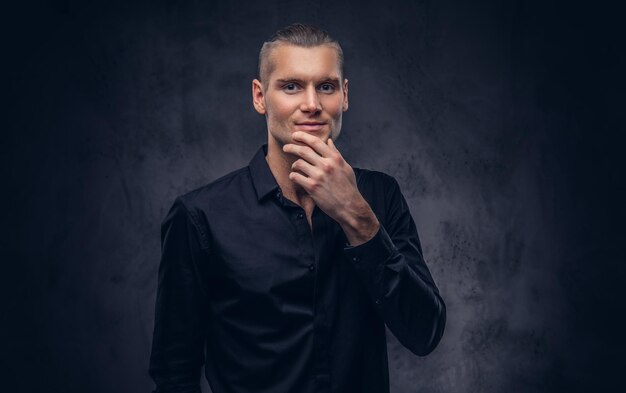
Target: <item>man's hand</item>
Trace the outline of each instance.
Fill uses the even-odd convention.
[[[354,246],[365,242],[373,237],[377,232],[380,225],[374,213],[357,188],[356,179],[353,169],[344,159],[330,137],[327,145],[319,138],[304,132],[297,131],[292,134],[294,142],[299,142],[303,145],[293,144],[286,144],[282,147],[284,152],[296,155],[301,157],[293,163],[289,179],[302,187],[313,199],[319,208],[341,225],[350,244]]]

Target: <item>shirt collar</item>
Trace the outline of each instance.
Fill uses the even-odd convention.
[[[256,153],[249,163],[249,168],[251,175],[253,184],[259,201],[269,194],[278,189],[279,187],[272,173],[266,160],[267,148],[267,144],[263,144],[257,151]]]

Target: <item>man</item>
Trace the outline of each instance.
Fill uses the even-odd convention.
[[[312,26],[295,24],[277,32],[262,48],[259,61],[259,78],[252,82],[253,107],[267,120],[268,143],[260,148],[248,166],[228,174],[207,185],[177,198],[162,225],[162,250],[156,306],[156,315],[150,373],[157,385],[156,392],[198,392],[202,364],[213,393],[282,392],[389,392],[385,324],[402,344],[418,356],[430,353],[440,341],[446,321],[445,305],[424,262],[416,227],[395,178],[380,172],[350,167],[333,142],[340,134],[342,113],[348,109],[348,80],[344,78],[341,46],[324,32]]]

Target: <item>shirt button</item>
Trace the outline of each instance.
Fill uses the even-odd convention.
[[[304,215],[303,213],[299,213],[297,216],[297,218],[301,219],[305,216]]]
[[[351,259],[355,262],[358,262],[359,260],[360,259],[356,256]]]
[[[375,304],[380,305],[381,304],[381,300],[380,299],[376,299],[375,302]]]
[[[310,264],[308,267],[311,272],[315,270],[315,266],[314,264]]]

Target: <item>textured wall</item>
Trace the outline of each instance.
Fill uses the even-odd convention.
[[[338,146],[352,165],[384,171],[397,177],[417,222],[428,264],[448,306],[448,323],[441,345],[427,358],[414,357],[388,334],[392,392],[515,392],[586,391],[610,387],[622,365],[617,360],[623,346],[617,321],[623,307],[616,297],[625,254],[616,241],[624,239],[623,174],[619,165],[622,119],[617,119],[625,56],[617,48],[617,20],[606,10],[491,1],[471,4],[462,1],[370,2],[333,3],[265,1],[244,6],[226,2],[154,2],[142,5],[63,3],[43,8],[13,9],[5,36],[9,53],[9,128],[5,130],[2,165],[7,186],[4,200],[2,248],[7,264],[3,341],[8,353],[0,365],[12,391],[139,392],[153,388],[146,371],[150,352],[159,251],[159,226],[174,197],[246,164],[266,136],[265,120],[252,109],[250,89],[260,45],[276,29],[294,21],[318,23],[342,42],[350,86],[350,105]]]

